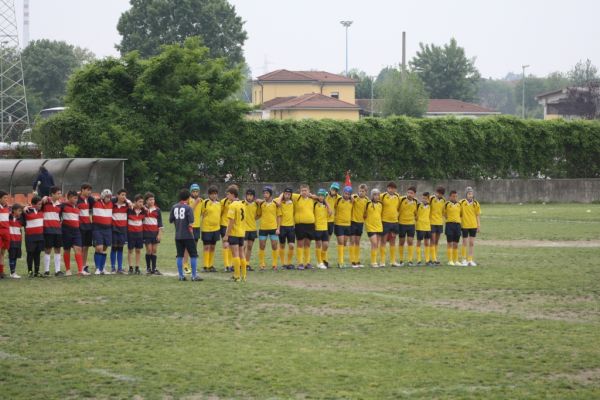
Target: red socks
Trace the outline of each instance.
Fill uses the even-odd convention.
[[[4,265],[2,264],[0,264],[0,274],[3,274],[4,272]]]
[[[66,272],[70,270],[71,263],[70,256],[70,252],[66,251],[63,252],[63,258]]]
[[[79,273],[83,272],[83,259],[82,254],[77,254],[76,252],[75,257],[75,258],[77,265],[78,271]]]

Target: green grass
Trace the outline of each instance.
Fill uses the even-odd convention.
[[[178,282],[172,277],[102,277],[9,281],[0,282],[2,312],[0,316],[0,398],[15,399],[135,398],[142,399],[185,398],[192,399],[215,398],[361,398],[474,399],[539,398],[583,399],[600,398],[600,269],[598,265],[598,248],[551,248],[495,246],[491,240],[521,239],[552,240],[600,239],[600,205],[539,205],[509,206],[484,205],[482,239],[489,243],[476,249],[481,268],[413,268],[409,269],[301,271],[250,273],[247,284],[233,284],[224,273],[212,274],[202,283]],[[161,269],[173,272],[174,250],[170,229],[159,252]],[[331,250],[330,259],[335,262],[335,248]]]

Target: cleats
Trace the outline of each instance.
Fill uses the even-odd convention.
[[[313,267],[310,263],[305,265],[305,269],[310,270],[314,269],[313,268]]]
[[[447,265],[450,266],[455,266],[455,263],[452,261],[448,261]]]
[[[89,267],[87,266],[86,265],[83,269],[83,271],[87,272],[89,276]]]
[[[135,275],[141,275],[141,273],[140,268],[136,266],[134,272]]]
[[[476,261],[469,261],[468,264],[468,266],[472,266],[474,267],[478,265],[474,262]]]
[[[156,269],[152,271],[153,276],[154,275],[160,276],[163,274],[157,269]]]
[[[420,261],[419,261],[415,264],[418,266],[422,266],[424,264]],[[430,263],[428,262],[425,264],[427,265]]]
[[[61,271],[58,271],[54,273],[55,277],[63,277],[64,275],[65,274]]]
[[[255,270],[249,265],[247,265],[246,270],[252,272]]]
[[[129,275],[132,275],[134,272],[133,266],[132,268],[130,265],[128,272]]]
[[[100,275],[101,273],[100,269],[96,268],[94,275],[95,274],[96,275]]]
[[[44,273],[44,277],[49,277],[50,276],[50,272],[49,271],[45,271]]]
[[[21,279],[21,275],[20,277],[15,271],[15,273],[11,273],[10,276],[11,279]]]
[[[353,269],[357,269],[360,268],[358,264],[354,263],[353,262],[351,266]]]
[[[409,267],[412,267],[414,265],[412,261],[408,261],[406,265]]]
[[[371,266],[371,268],[379,268],[379,264],[377,263],[372,263]]]
[[[317,268],[320,269],[327,269],[327,266],[323,263],[321,263],[317,265]]]
[[[28,276],[29,278],[33,278],[34,276],[34,272],[32,271],[28,271]]]
[[[44,277],[41,273],[37,272],[38,273],[34,273],[33,277],[38,278],[42,278]]]
[[[212,273],[216,273],[217,271],[215,267],[214,266],[210,266],[212,267],[209,267],[208,272]]]
[[[299,264],[301,265],[298,265],[297,270],[304,270],[305,268],[303,264]]]
[[[89,276],[90,274],[90,273],[84,270],[81,271],[83,272],[78,273],[78,276]]]
[[[196,277],[193,277],[192,276],[191,281],[198,282],[204,281],[204,279],[199,276],[194,276]]]
[[[468,266],[468,264],[467,260],[463,260],[460,265],[464,266]]]

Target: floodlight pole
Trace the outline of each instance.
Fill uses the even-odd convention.
[[[346,41],[346,58],[345,75],[348,76],[348,31],[349,27],[353,24],[353,21],[340,21],[341,24],[345,27]]]
[[[525,78],[526,80],[525,73],[525,69],[531,66],[529,65],[522,65],[522,111],[522,117],[524,120],[525,116]]]

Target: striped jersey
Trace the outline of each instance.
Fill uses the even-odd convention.
[[[11,214],[9,220],[10,242],[10,248],[20,248],[22,240],[22,232],[23,220],[22,216],[20,217],[15,217]]]
[[[5,206],[0,205],[0,232],[4,231],[5,232],[9,232],[9,221],[10,209],[9,205]]]
[[[61,203],[62,226],[67,228],[78,229],[80,228],[80,209],[77,204],[75,206],[69,203]]]
[[[25,228],[26,242],[30,242],[43,241],[44,239],[43,232],[44,234],[44,215],[41,211],[34,208],[30,208],[24,213],[25,219]]]
[[[127,233],[128,219],[128,215],[129,205],[126,203],[120,204],[115,200],[113,200],[112,223],[113,231],[123,233]]]
[[[145,236],[152,237],[157,234],[159,230],[163,227],[162,216],[161,210],[157,207],[152,207],[154,208],[147,209],[143,221],[143,231]]]
[[[93,223],[94,229],[111,229],[112,225],[113,201],[106,202],[103,200],[99,200],[94,203],[92,207],[93,219]]]
[[[146,216],[146,213],[144,209],[128,209],[127,214],[127,232],[129,238],[143,238],[143,230],[144,228],[143,223]]]
[[[60,202],[53,203],[49,201],[42,206],[42,210],[44,217],[44,234],[62,234],[61,223],[61,218],[60,218],[62,210]]]
[[[79,196],[78,198],[77,205],[80,211],[79,215],[80,221],[80,229],[83,231],[91,230],[92,228],[91,214],[90,212],[96,200],[91,196],[87,197],[87,198]]]

